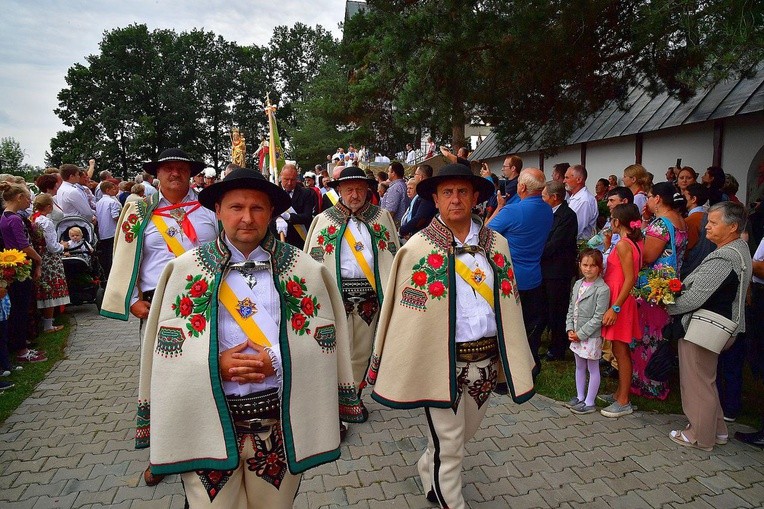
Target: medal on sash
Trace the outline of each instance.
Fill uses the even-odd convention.
[[[363,250],[364,248],[363,242],[357,241],[354,247],[355,251],[359,252]]]
[[[170,237],[175,237],[179,232],[177,228],[173,226],[174,227],[169,227],[166,232],[166,234]]]
[[[238,301],[236,309],[242,318],[246,319],[253,315],[257,313],[257,308],[255,303],[251,301],[252,300],[248,297],[243,300]]]
[[[471,279],[476,283],[474,284],[478,285],[482,284],[486,277],[485,272],[484,272],[478,267],[476,267],[472,272]]]

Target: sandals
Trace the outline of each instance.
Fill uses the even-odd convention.
[[[709,452],[713,450],[713,447],[704,447],[700,446],[697,442],[695,443],[690,442],[684,435],[682,431],[676,430],[672,430],[669,434],[669,438],[673,441],[683,446],[694,448],[704,451]]]
[[[151,474],[150,466],[146,468],[143,474],[144,480],[147,486],[155,486],[159,484],[165,477],[165,475],[157,475]]]
[[[58,326],[54,326],[50,329],[47,329],[43,330],[43,333],[48,334],[50,333],[54,333],[60,331],[64,329],[64,326],[62,325],[56,325]]]

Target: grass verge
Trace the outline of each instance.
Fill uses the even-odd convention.
[[[567,352],[567,360],[550,362],[542,359],[542,370],[536,380],[536,392],[563,403],[576,395],[575,376],[575,363],[572,357],[572,352]],[[761,410],[764,406],[764,391],[746,366],[744,370],[742,399],[743,407],[736,422],[758,428],[760,426]],[[633,405],[637,406],[639,411],[649,411],[661,413],[683,414],[681,402],[678,368],[672,373],[669,383],[670,391],[668,397],[662,401],[632,395],[631,400]],[[614,392],[617,386],[617,380],[602,376],[599,394],[610,394]],[[607,406],[598,400],[598,407]]]
[[[22,370],[12,372],[11,376],[0,378],[0,380],[13,383],[14,387],[0,393],[0,424],[6,420],[26,398],[30,396],[38,384],[45,378],[47,374],[57,362],[65,357],[64,350],[67,344],[71,328],[68,315],[62,315],[57,320],[57,324],[64,325],[64,329],[55,333],[41,334],[36,339],[37,345],[36,349],[45,350],[48,361],[37,363],[19,363],[23,366]]]

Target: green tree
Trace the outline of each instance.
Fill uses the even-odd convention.
[[[0,140],[0,173],[6,173],[17,174],[22,169],[22,165],[25,155],[19,142],[14,137],[5,137]]]
[[[391,115],[394,124],[412,131],[425,126],[437,135],[449,131],[452,144],[464,145],[464,122],[476,117],[494,126],[505,143],[527,140],[543,126],[543,144],[552,146],[566,138],[584,119],[612,100],[624,107],[629,88],[640,83],[654,93],[665,91],[686,100],[696,88],[731,75],[749,72],[764,57],[762,3],[751,0],[584,0],[566,1],[517,0],[510,2],[491,0],[368,0],[369,8],[346,22],[341,59],[351,64],[348,70],[347,120],[370,126]]]

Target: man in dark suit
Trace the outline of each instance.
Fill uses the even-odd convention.
[[[434,202],[428,200],[424,200],[416,194],[412,200],[408,208],[404,214],[399,234],[401,238],[408,238],[430,224],[436,212]],[[433,173],[431,165],[423,164],[416,169],[414,177],[415,185],[428,178],[432,177]]]
[[[569,343],[565,328],[565,323],[569,302],[571,283],[576,273],[577,246],[576,241],[578,230],[577,217],[566,201],[566,191],[563,183],[555,181],[548,181],[542,193],[542,199],[553,209],[553,223],[544,248],[541,260],[543,300],[545,304],[543,317],[545,324],[550,330],[550,345],[546,356],[546,360],[563,360]]]
[[[280,173],[281,187],[291,196],[292,207],[277,217],[275,221],[271,223],[271,227],[275,234],[286,233],[286,242],[303,250],[307,230],[312,222],[315,205],[315,194],[310,190],[298,185],[297,170],[293,164],[285,164]]]

